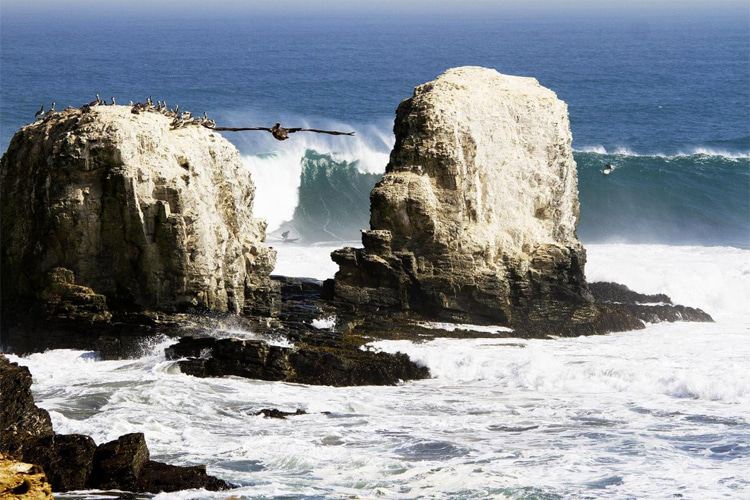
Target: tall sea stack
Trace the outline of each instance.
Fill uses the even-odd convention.
[[[331,254],[340,267],[335,279],[335,299],[358,310],[416,313],[426,318],[500,323],[517,327],[551,324],[561,328],[591,321],[598,315],[584,277],[585,251],[574,233],[579,215],[576,165],[572,154],[571,135],[566,104],[532,78],[502,75],[492,69],[464,67],[449,70],[435,80],[415,88],[413,97],[403,101],[397,109],[394,128],[396,142],[384,177],[371,192],[371,230],[363,232],[363,249],[344,248]]]
[[[252,209],[255,188],[234,147],[219,135],[197,124],[175,129],[170,126],[172,119],[157,112],[132,113],[129,106],[87,106],[65,110],[22,128],[14,137],[0,164],[2,175],[2,290],[4,303],[17,298],[37,298],[52,286],[59,294],[72,296],[71,303],[88,301],[91,308],[100,308],[93,297],[104,295],[109,305],[171,311],[198,308],[232,312],[269,310],[267,290],[274,288],[269,276],[275,262],[275,252],[264,245],[265,222],[253,216]]]

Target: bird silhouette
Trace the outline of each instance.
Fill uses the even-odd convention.
[[[274,127],[206,127],[218,131],[252,131],[257,130],[270,132],[274,138],[280,141],[288,139],[290,134],[298,132],[310,132],[334,135],[341,135],[354,136],[355,132],[345,132],[307,128],[287,128],[281,127],[280,123],[275,123]]]

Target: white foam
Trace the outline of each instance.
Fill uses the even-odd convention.
[[[438,322],[418,322],[419,326],[430,329],[440,329],[452,332],[458,329],[495,334],[506,332],[510,332],[514,331],[510,328],[501,326],[465,324]]]
[[[355,136],[334,136],[305,132],[295,133],[289,140],[281,142],[264,132],[251,132],[227,135],[243,152],[242,159],[250,172],[256,188],[256,197],[254,203],[254,214],[268,222],[268,233],[278,229],[283,222],[291,220],[297,204],[303,158],[308,150],[330,155],[334,161],[356,163],[358,170],[364,173],[384,173],[395,138],[385,125],[361,125],[357,126],[323,118],[313,121],[291,115],[281,115],[282,124],[286,125],[355,132]],[[227,126],[245,126],[249,123],[261,123],[267,118],[256,110],[243,113],[233,112],[226,114]]]
[[[586,273],[588,281],[613,281],[624,284],[637,292],[650,294],[665,293],[671,297],[674,303],[701,308],[718,319],[747,318],[750,311],[750,251],[729,247],[708,247],[653,245],[627,245],[617,244],[595,245],[586,245],[587,253]]]
[[[335,315],[326,317],[314,319],[311,324],[314,328],[319,329],[330,329],[335,328],[337,319]]]
[[[276,266],[272,274],[295,277],[307,277],[322,280],[333,278],[338,269],[338,265],[333,262],[330,257],[330,253],[345,246],[361,247],[361,242],[351,241],[352,242],[322,243],[314,245],[283,244],[273,245],[273,241],[268,243],[277,250]]]
[[[291,348],[296,345],[280,334],[276,335],[260,334],[240,328],[218,328],[212,332],[212,336],[219,338],[234,338],[242,340],[260,340],[274,346]]]
[[[687,147],[674,154],[667,154],[659,152],[637,152],[630,148],[623,146],[617,146],[611,149],[608,149],[600,145],[588,145],[575,149],[576,152],[589,153],[593,153],[605,155],[613,155],[639,157],[645,157],[674,158],[700,156],[717,156],[735,160],[750,158],[750,152],[746,151],[734,151],[723,149],[700,146]]]

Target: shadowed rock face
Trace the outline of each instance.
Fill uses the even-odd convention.
[[[31,391],[32,379],[28,368],[9,362],[0,352],[0,453],[17,457],[22,455],[26,444],[36,439],[53,435],[52,423],[48,411],[36,407]]]
[[[226,139],[200,126],[170,130],[170,118],[157,113],[132,114],[128,106],[99,106],[84,110],[71,108],[26,126],[15,135],[1,162],[2,184],[2,282],[4,301],[18,297],[35,297],[53,267],[72,270],[77,284],[105,296],[110,305],[128,305],[145,309],[177,310],[195,307],[234,312],[268,310],[269,274],[275,263],[275,252],[264,245],[265,223],[251,214],[255,188],[235,148]]]
[[[539,85],[535,79],[507,76],[485,68],[467,67],[450,70],[432,82],[417,87],[413,97],[402,102],[397,111],[394,129],[396,141],[384,179],[371,192],[371,231],[364,232],[362,251],[348,248],[335,252],[332,257],[340,266],[335,285],[336,299],[363,308],[411,310],[430,317],[458,320],[490,321],[517,326],[529,322],[578,322],[591,320],[596,314],[584,277],[585,251],[574,233],[578,217],[577,179],[566,105],[551,91]]]
[[[183,373],[199,377],[238,376],[249,378],[317,385],[345,386],[358,385],[394,385],[400,381],[429,378],[429,370],[412,362],[407,355],[400,353],[393,354],[362,351],[354,346],[346,348],[335,342],[328,345],[314,345],[304,344],[293,348],[274,346],[259,340],[200,338],[185,337],[166,350],[167,358],[176,360],[187,357],[178,362]]]

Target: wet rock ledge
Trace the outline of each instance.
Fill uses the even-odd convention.
[[[84,435],[63,435],[54,433],[48,411],[36,407],[30,390],[32,379],[28,369],[8,360],[4,355],[0,353],[0,455],[15,462],[26,462],[34,464],[35,469],[27,471],[42,482],[39,475],[45,475],[53,491],[65,491],[87,489],[113,489],[144,493],[159,493],[194,488],[203,488],[214,491],[228,489],[230,485],[223,481],[207,474],[205,466],[184,467],[171,465],[150,460],[149,454],[144,435],[140,433],[124,435],[114,441],[97,445],[91,437]]]

